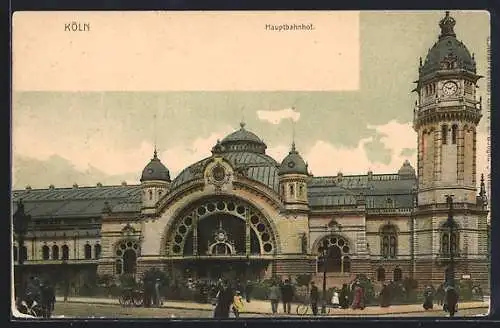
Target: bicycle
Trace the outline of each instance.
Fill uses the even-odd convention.
[[[35,301],[32,302],[31,306],[28,305],[26,301],[22,300],[24,301],[21,301],[20,312],[30,315],[34,317],[40,317],[42,312],[39,304]]]
[[[143,305],[144,299],[143,292],[138,290],[134,290],[126,289],[127,290],[123,290],[122,294],[119,296],[118,300],[121,306],[125,307],[129,306],[131,307],[132,306],[139,307]]]
[[[296,311],[297,314],[302,316],[308,314],[310,311],[312,314],[312,308],[309,301],[307,300],[303,303],[298,305]],[[325,314],[328,315],[330,314],[331,310],[331,305],[330,307],[328,303],[325,307]],[[318,304],[318,314],[322,314],[321,312],[322,310],[321,305]]]

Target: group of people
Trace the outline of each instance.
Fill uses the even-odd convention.
[[[46,318],[50,318],[54,310],[56,300],[55,293],[55,288],[47,281],[38,277],[31,277],[27,284],[23,295],[18,295],[16,298],[16,304],[18,309],[21,313],[28,314],[36,313],[37,316]],[[34,310],[33,312],[29,311],[30,309]]]
[[[242,284],[237,280],[233,285],[226,279],[218,279],[216,286],[216,293],[214,301],[215,308],[214,309],[214,318],[224,319],[225,318],[229,318],[231,311],[232,311],[235,317],[239,318],[244,306],[243,297],[241,294]],[[247,294],[247,302],[250,302],[249,297]]]
[[[424,301],[423,306],[425,310],[433,309],[434,303],[434,298],[437,298],[438,305],[442,305],[445,312],[449,313],[452,318],[458,310],[458,305],[459,295],[456,289],[451,285],[440,285],[435,293],[431,286],[427,286],[424,291]]]
[[[143,281],[144,287],[143,285],[144,291],[144,301],[143,303],[144,307],[159,307],[162,305],[161,288],[161,280],[158,278],[154,279],[150,279]]]
[[[271,303],[272,314],[277,314],[278,310],[279,301],[282,300],[284,313],[289,314],[291,313],[291,304],[293,300],[294,296],[294,289],[289,279],[287,279],[283,282],[278,283],[273,281],[269,290],[268,300],[269,299]]]

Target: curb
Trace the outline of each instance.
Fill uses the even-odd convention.
[[[415,313],[415,314],[427,312],[441,312],[443,309],[431,309],[433,310],[421,311],[411,311],[395,312],[375,314],[369,314],[365,315],[361,312],[362,313],[346,313],[341,315],[335,316],[336,318],[340,317],[357,316],[363,315],[364,317],[371,316],[379,316],[408,314]],[[165,309],[188,310],[193,310],[210,312],[214,311],[212,309],[198,308],[194,308],[175,306],[162,306],[159,308]],[[459,310],[483,309],[481,308],[487,309],[490,307],[486,306],[472,306],[470,307],[460,308]],[[262,312],[246,311],[241,312],[246,314],[263,315],[271,315],[270,313]],[[90,304],[106,305],[119,306],[119,304],[103,302],[101,301],[95,301]],[[89,304],[89,302],[78,300],[69,300],[65,303],[80,303]],[[291,317],[302,317],[304,316],[294,315]],[[290,317],[290,315],[282,317],[286,318]],[[59,301],[63,303],[65,301]],[[320,314],[318,317],[322,317]]]

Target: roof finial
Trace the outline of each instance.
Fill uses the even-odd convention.
[[[244,128],[246,124],[245,121],[244,110],[244,106],[242,106],[241,109],[241,119],[240,126],[242,130]]]
[[[154,125],[153,129],[154,137],[154,159],[157,159],[157,142],[156,125],[156,119],[157,117],[155,112],[154,117]]]
[[[455,37],[456,35],[454,31],[454,27],[456,23],[454,18],[451,17],[449,11],[446,11],[445,17],[440,21],[439,25],[441,29],[441,34],[439,37],[440,39],[447,36],[451,36]]]

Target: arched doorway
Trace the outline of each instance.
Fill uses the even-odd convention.
[[[139,252],[139,246],[138,241],[131,239],[121,240],[121,241],[117,243],[115,253],[116,257],[115,264],[115,274],[135,274],[137,269],[137,259]]]
[[[207,198],[193,204],[174,220],[167,233],[165,246],[167,255],[176,259],[176,264],[185,276],[211,277],[215,278],[230,272],[237,276],[260,275],[268,266],[277,248],[276,237],[269,220],[258,210],[243,200],[236,198]]]
[[[137,257],[136,252],[132,249],[128,249],[124,252],[123,257],[123,273],[126,274],[132,274],[136,272],[136,265]]]

